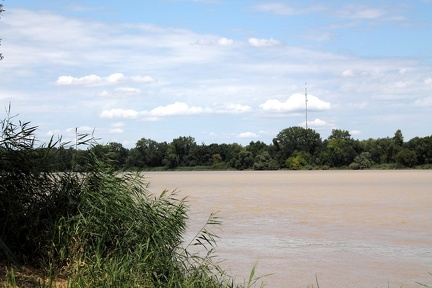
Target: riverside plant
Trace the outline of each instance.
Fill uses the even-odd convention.
[[[0,122],[0,259],[5,259],[1,273],[0,287],[26,287],[16,272],[27,266],[43,273],[47,277],[33,276],[31,287],[38,283],[38,287],[251,287],[257,285],[260,277],[255,277],[255,266],[249,279],[240,284],[235,284],[235,279],[219,266],[215,252],[217,235],[212,232],[212,228],[222,224],[216,214],[211,214],[206,224],[189,243],[185,244],[184,236],[187,226],[188,205],[186,198],[180,198],[176,191],[164,191],[159,195],[150,194],[148,184],[141,174],[130,172],[118,173],[107,163],[90,154],[85,174],[72,171],[53,172],[50,168],[50,160],[59,148],[70,145],[52,137],[46,145],[35,148],[37,141],[34,134],[37,129],[28,122],[14,123],[16,116],[11,116],[9,107],[6,118]],[[75,146],[94,145],[95,141],[91,135],[77,135]]]

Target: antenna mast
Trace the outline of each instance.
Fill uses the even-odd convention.
[[[308,129],[308,122],[307,111],[308,107],[307,92],[307,84],[305,81],[305,114],[306,120],[305,118],[306,122],[305,123],[306,129]]]

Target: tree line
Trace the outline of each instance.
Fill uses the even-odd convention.
[[[136,142],[135,147],[129,149],[124,147],[121,143],[113,142],[105,144],[94,144],[85,150],[62,146],[56,150],[52,168],[61,171],[67,170],[84,171],[90,154],[107,163],[115,170],[153,170],[206,169],[225,170],[229,169],[238,170],[252,169],[257,170],[268,170],[289,169],[293,170],[310,169],[364,169],[375,168],[382,169],[411,168],[415,167],[432,168],[432,136],[422,137],[416,137],[405,143],[401,130],[397,130],[393,137],[362,140],[353,139],[348,131],[339,129],[333,129],[331,135],[326,139],[322,140],[321,135],[311,128],[290,127],[280,131],[270,144],[259,141],[252,141],[246,147],[236,143],[228,144],[197,144],[194,138],[190,136],[182,136],[174,139],[170,142],[160,142],[147,138],[142,138]]]

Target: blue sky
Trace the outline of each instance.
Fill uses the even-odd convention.
[[[430,136],[432,132],[432,0],[368,1],[297,1],[160,0],[144,1],[43,1],[5,0],[5,11],[0,20],[1,51],[5,57],[0,63],[0,102],[5,108],[11,103],[13,113],[18,114],[20,119],[39,126],[38,138],[45,142],[52,135],[62,135],[64,140],[74,139],[75,128],[84,133],[93,131],[102,143],[119,142],[130,149],[141,137],[168,142],[180,136],[193,136],[198,143],[239,143],[246,146],[251,140],[269,143],[283,129],[293,126],[305,126],[305,82],[308,90],[308,127],[315,129],[325,140],[334,128],[347,130],[357,139],[392,137],[397,129],[401,129],[406,141],[416,136]]]

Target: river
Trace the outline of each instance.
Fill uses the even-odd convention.
[[[143,174],[150,182],[150,190],[156,194],[165,189],[179,191],[181,197],[187,197],[191,209],[189,231],[186,237],[191,237],[203,224],[211,212],[219,211],[218,215],[223,221],[221,229],[216,231],[219,236],[217,254],[224,262],[220,265],[240,280],[249,277],[249,272],[258,260],[256,275],[273,274],[263,279],[267,287],[317,287],[316,278],[321,288],[354,287],[358,288],[385,287],[421,287],[417,282],[432,285],[432,235],[432,170],[369,170],[365,171],[256,171],[148,172]]]

